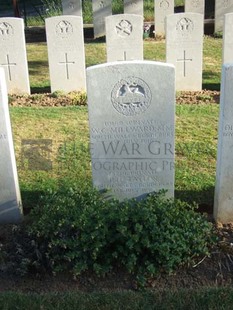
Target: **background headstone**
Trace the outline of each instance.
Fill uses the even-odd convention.
[[[62,0],[62,5],[63,15],[69,15],[82,16],[82,1],[80,0]]]
[[[120,14],[116,15],[113,15],[106,18],[106,36],[107,58],[108,62],[114,61],[125,60],[143,60],[143,17],[139,15],[129,14]]]
[[[175,128],[174,124],[175,102],[174,73],[174,66],[167,64],[149,61],[126,61],[124,62],[117,62],[94,66],[87,69],[87,86],[91,147],[93,185],[100,190],[111,189],[110,194],[121,200],[131,198],[142,199],[146,194],[166,188],[168,197],[173,197],[174,193],[174,136]]]
[[[5,74],[4,69],[0,66],[0,151],[0,217],[0,224],[11,223],[17,223],[21,221],[23,216],[21,200],[20,192],[17,173],[13,142],[8,105],[8,99],[6,83],[5,78]]]
[[[223,31],[224,17],[225,14],[233,12],[233,0],[215,0],[215,27],[214,31],[216,32],[220,32]]]
[[[230,14],[225,14],[224,21],[223,41],[223,50],[222,48],[223,53],[222,56],[223,64],[228,63],[233,63],[233,13],[228,13]]]
[[[49,71],[50,71],[51,91],[53,92],[58,90],[62,90],[66,92],[83,90],[87,89],[86,88],[85,60],[83,30],[83,23],[81,17],[68,15],[66,16],[60,16],[48,18],[46,20],[46,33],[48,49]]]
[[[182,13],[166,16],[166,62],[174,64],[176,68],[176,90],[198,91],[202,89],[202,73],[203,51],[203,15],[195,13]]]
[[[143,16],[144,12],[143,7],[143,0],[124,0],[124,13],[127,14],[134,14]]]
[[[94,38],[105,36],[106,33],[105,28],[105,18],[108,16],[112,15],[112,1],[110,0],[92,0],[93,16],[94,36]]]
[[[232,150],[233,146],[233,89],[232,85],[233,77],[233,64],[228,64],[223,66],[222,72],[221,87],[220,110],[218,137],[217,169],[216,174],[215,194],[214,207],[214,216],[215,220],[220,222],[225,223],[233,222],[233,192],[232,188],[233,184],[233,154]]]
[[[23,19],[19,18],[0,18],[0,66],[4,67],[6,77],[8,93],[21,93],[30,94],[30,88],[28,70],[28,66],[26,52],[26,48],[24,30],[24,23]]]
[[[165,34],[165,17],[170,14],[173,14],[174,12],[174,0],[154,0],[154,7],[155,25],[155,36],[164,36]]]
[[[185,11],[186,13],[189,12],[203,14],[204,16],[205,10],[205,0],[185,0]]]

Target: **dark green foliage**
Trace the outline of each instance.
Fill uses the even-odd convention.
[[[92,270],[99,275],[103,275],[115,266],[125,267],[129,272],[137,274],[143,278],[155,275],[159,272],[170,272],[182,264],[190,263],[199,256],[207,255],[213,240],[213,233],[211,224],[201,215],[195,212],[194,208],[180,201],[167,200],[162,193],[150,195],[145,200],[138,202],[131,200],[120,203],[116,200],[106,200],[97,192],[92,190],[64,189],[55,193],[49,193],[44,197],[43,206],[38,207],[33,210],[31,216],[32,223],[29,227],[29,235],[35,246],[42,262],[46,263],[53,272],[67,270],[77,275],[86,270]]]

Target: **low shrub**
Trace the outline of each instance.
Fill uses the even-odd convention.
[[[214,241],[212,225],[200,214],[195,211],[195,207],[183,202],[166,199],[163,192],[149,195],[145,200],[139,202],[132,200],[121,202],[114,200],[104,200],[100,193],[94,190],[64,189],[46,194],[43,200],[43,204],[35,208],[31,214],[31,223],[28,227],[28,232],[36,250],[37,254],[41,261],[54,272],[69,270],[76,276],[89,269],[99,275],[103,275],[116,266],[124,267],[128,271],[143,277],[153,276],[161,272],[171,272],[181,265],[193,262],[199,256],[208,255],[210,247]]]

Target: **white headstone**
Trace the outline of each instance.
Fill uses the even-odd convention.
[[[223,41],[222,58],[223,64],[228,63],[233,63],[233,21],[233,13],[228,13],[230,14],[225,14],[224,22]]]
[[[30,94],[30,88],[28,70],[28,66],[26,52],[26,48],[24,30],[24,23],[23,19],[19,18],[0,18],[0,66],[4,67],[6,76],[7,85],[8,93],[21,93]]]
[[[107,58],[108,62],[123,60],[143,60],[143,17],[139,15],[129,14],[119,14],[117,15],[113,15],[106,18],[106,36]]]
[[[154,0],[154,7],[155,25],[155,36],[164,36],[165,34],[165,17],[170,14],[173,14],[174,12],[174,0]]]
[[[223,31],[224,17],[225,14],[233,12],[233,0],[215,0],[215,29],[214,29],[217,34],[217,32],[221,32]]]
[[[21,200],[20,192],[17,173],[13,142],[8,105],[8,98],[5,77],[4,69],[0,66],[0,151],[0,217],[0,224],[7,223],[17,223],[21,221],[23,216]]]
[[[110,0],[92,0],[93,16],[94,34],[94,38],[105,36],[106,32],[105,27],[105,18],[110,15],[112,15],[112,1]]]
[[[175,127],[174,122],[175,104],[174,69],[173,65],[149,61],[126,61],[124,62],[115,62],[91,67],[87,69],[87,87],[91,145],[93,184],[98,190],[111,189],[110,194],[121,200],[131,198],[142,199],[146,194],[166,188],[168,197],[173,197],[174,193],[174,137]]]
[[[134,14],[143,16],[144,13],[143,8],[143,0],[124,0],[124,13],[127,14]]]
[[[185,0],[185,11],[186,13],[189,12],[203,14],[204,16],[205,10],[205,0]]]
[[[166,21],[166,62],[174,64],[176,68],[176,90],[185,91],[197,91],[202,89],[202,73],[203,51],[203,15],[195,13],[181,13],[167,16]]]
[[[218,222],[226,223],[233,222],[233,192],[232,188],[233,180],[233,151],[232,153],[233,145],[233,89],[232,85],[233,77],[233,64],[227,64],[223,66],[222,73],[221,87],[220,110],[218,140],[217,165],[216,178],[215,190],[214,211],[214,217]]]
[[[62,0],[62,3],[63,15],[67,15],[82,16],[82,1],[80,0]]]
[[[85,60],[83,30],[83,23],[81,17],[68,15],[69,16],[60,16],[48,18],[46,20],[46,33],[48,49],[49,71],[50,71],[51,91],[53,92],[58,90],[62,90],[66,92],[83,90],[87,89],[86,88]]]

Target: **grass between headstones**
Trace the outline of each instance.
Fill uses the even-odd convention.
[[[32,206],[39,193],[51,187],[56,188],[61,180],[65,178],[71,182],[79,182],[91,186],[91,174],[89,144],[89,133],[86,107],[46,108],[17,108],[15,107],[10,109],[13,128],[13,132],[19,176],[24,204],[24,207],[28,208]],[[189,201],[194,201],[211,206],[213,202],[213,195],[215,175],[218,109],[218,105],[211,104],[197,105],[178,105],[176,111],[176,176],[175,181],[176,197]],[[43,144],[44,139],[51,140],[51,149],[45,156],[52,164],[52,170],[43,170],[35,170],[31,169],[25,157],[25,147],[33,148],[33,140]],[[33,198],[32,191],[38,194]]]
[[[29,69],[30,81],[32,92],[49,92],[50,83],[49,80],[48,58],[46,48],[46,43],[38,43],[36,44],[27,44],[27,52],[29,64]],[[220,78],[222,54],[222,39],[205,36],[204,38],[203,61],[203,89],[218,90],[220,89]],[[86,67],[98,64],[105,63],[107,59],[106,52],[106,47],[105,43],[97,42],[85,43],[85,49]],[[165,41],[145,40],[144,43],[144,60],[162,61],[165,62]]]

